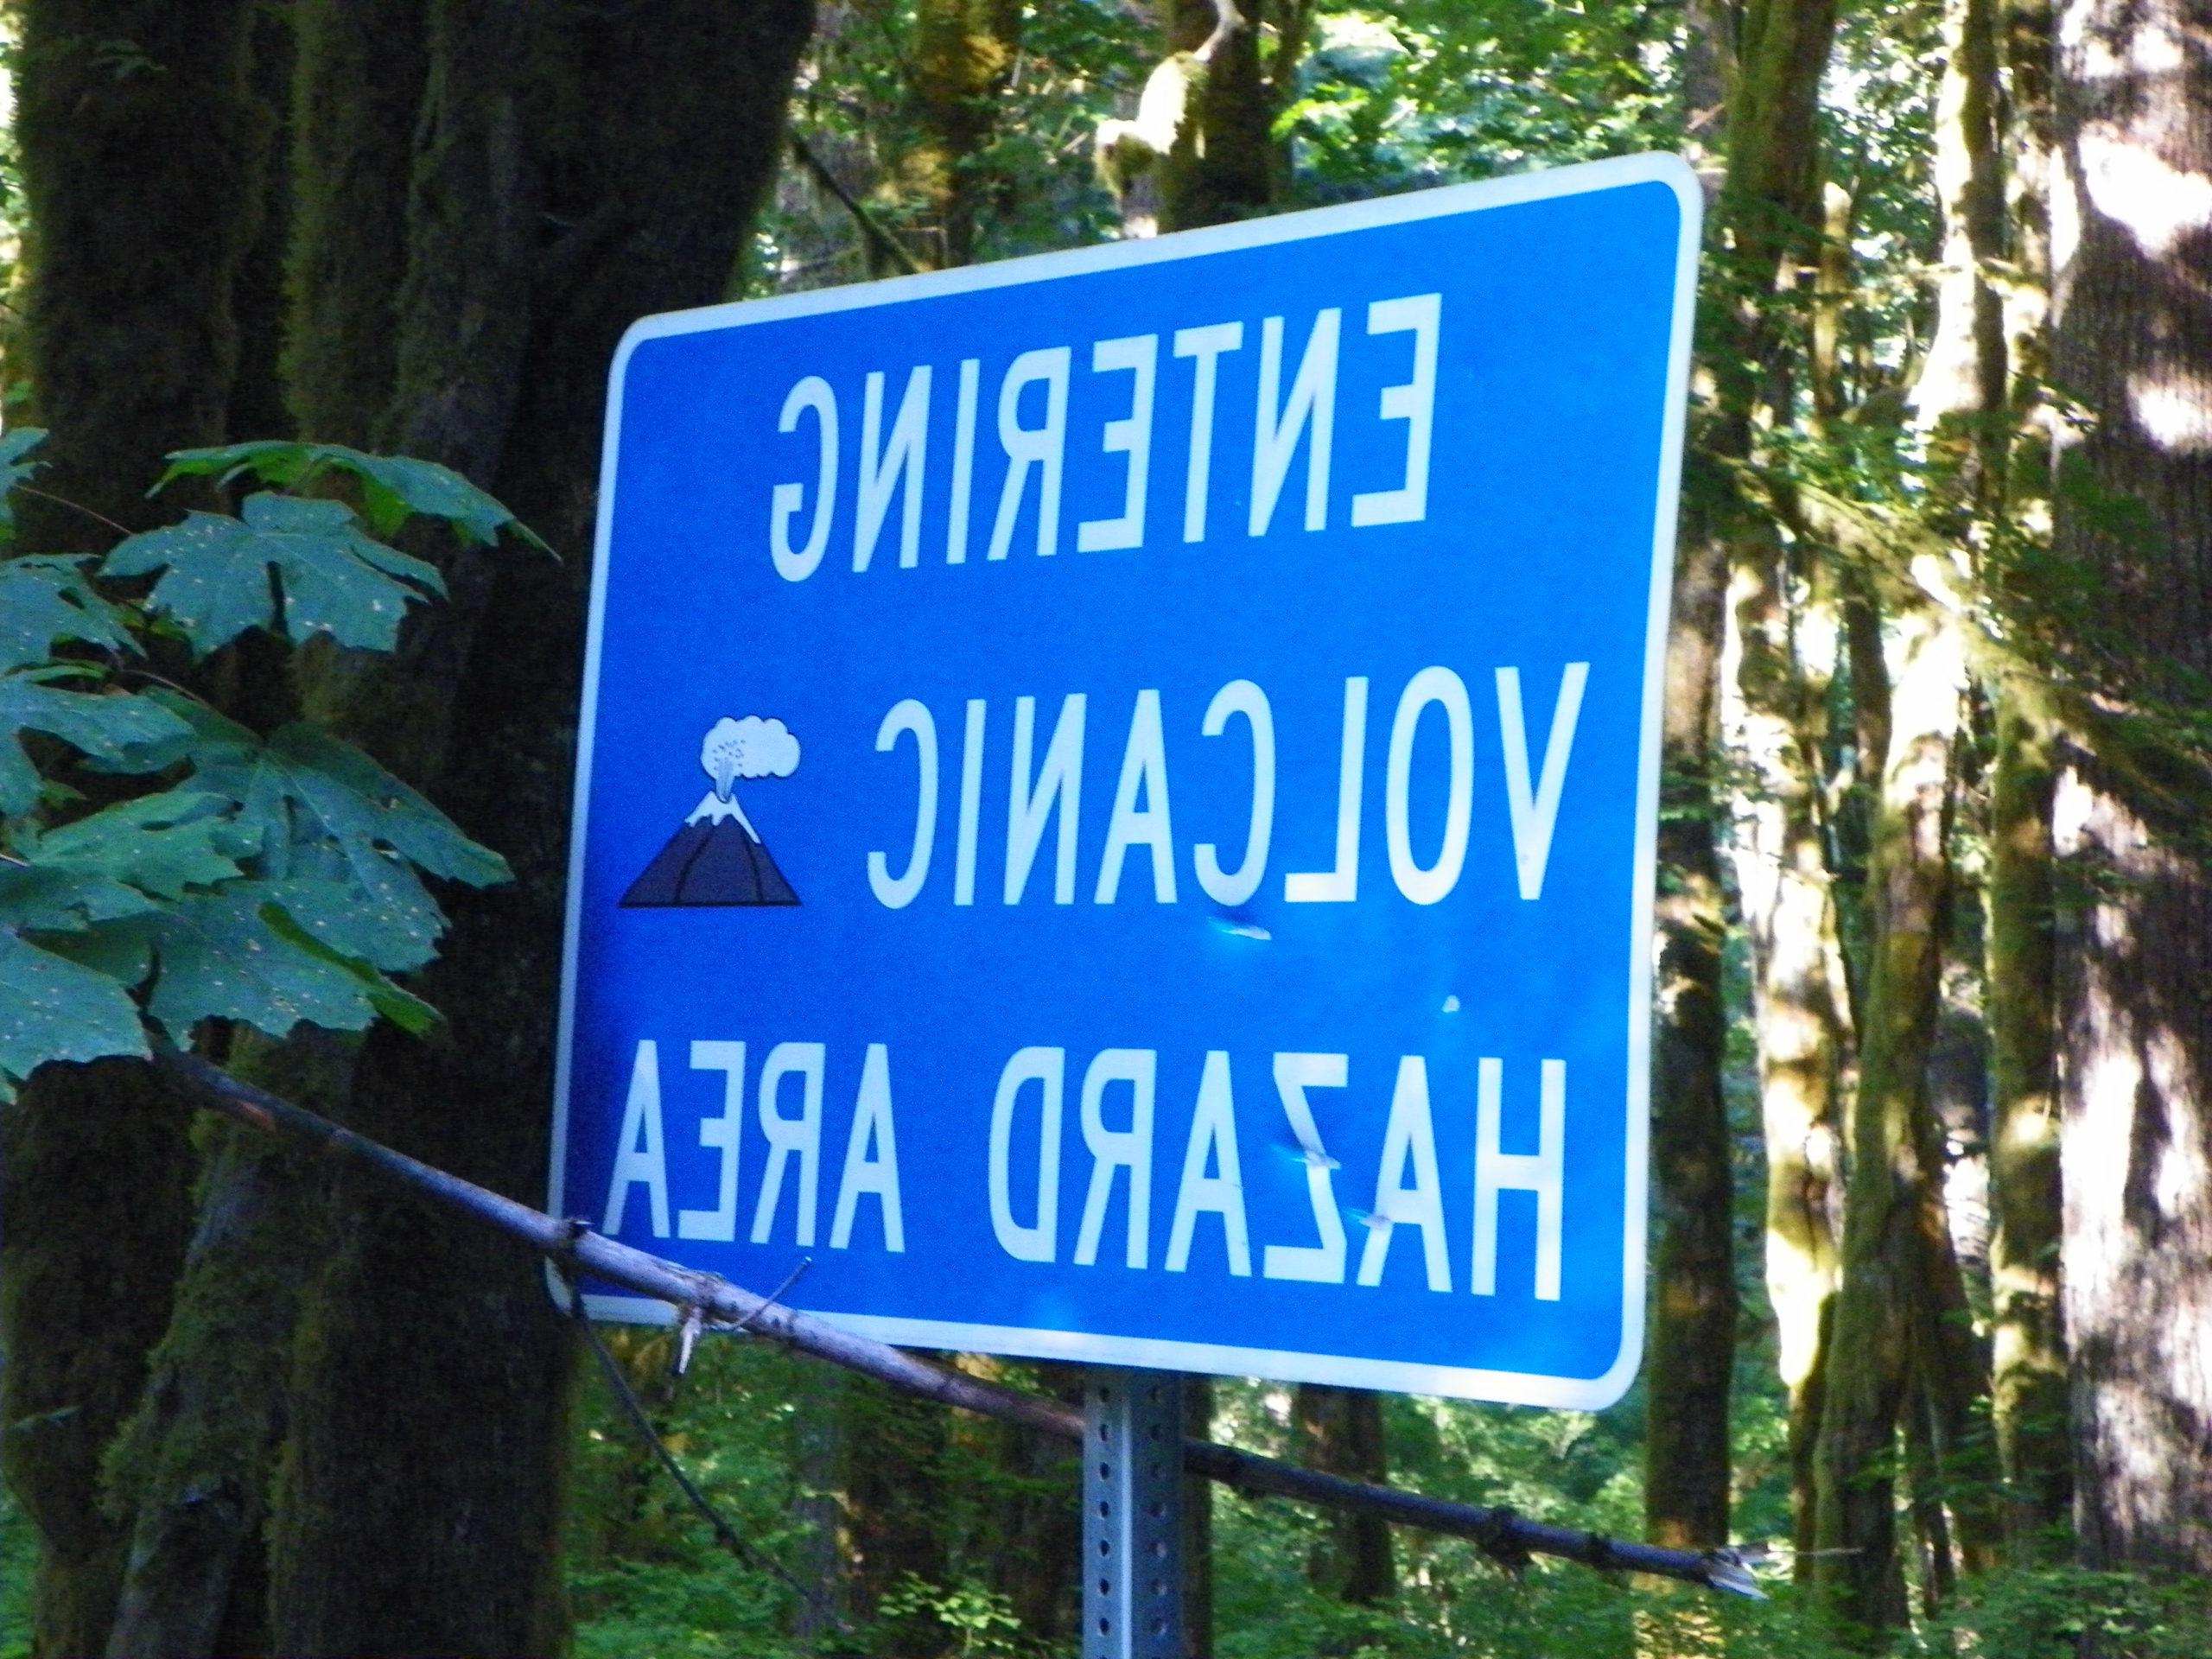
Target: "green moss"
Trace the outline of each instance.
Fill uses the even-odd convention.
[[[253,168],[265,149],[253,142],[258,116],[248,79],[249,0],[26,0],[22,7],[16,126],[29,217],[27,355],[40,423],[53,428],[42,486],[133,528],[157,522],[168,511],[143,496],[166,449],[223,442],[238,346],[232,288],[252,230],[241,202],[259,196]],[[36,499],[22,505],[26,540],[60,550],[85,547],[98,528],[81,515]]]

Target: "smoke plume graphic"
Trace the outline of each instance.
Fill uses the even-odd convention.
[[[620,903],[623,907],[795,906],[801,903],[736,797],[736,781],[788,778],[798,768],[801,744],[779,718],[719,719],[703,738],[698,760],[714,785],[626,892]]]

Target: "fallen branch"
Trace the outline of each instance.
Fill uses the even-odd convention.
[[[930,1363],[903,1351],[849,1332],[714,1275],[689,1269],[597,1234],[584,1223],[557,1218],[411,1158],[235,1077],[201,1058],[163,1045],[156,1062],[194,1088],[213,1108],[256,1129],[291,1135],[373,1166],[449,1209],[468,1212],[559,1262],[568,1276],[588,1275],[664,1302],[710,1324],[736,1325],[940,1403],[1071,1440],[1083,1438],[1083,1417],[1076,1409]],[[1674,1550],[1531,1521],[1504,1507],[1484,1509],[1336,1477],[1208,1441],[1185,1440],[1185,1467],[1248,1495],[1273,1496],[1375,1516],[1389,1522],[1471,1539],[1503,1566],[1517,1568],[1535,1554],[1560,1558],[1604,1570],[1634,1572],[1678,1580],[1738,1596],[1764,1599],[1749,1569],[1736,1552]]]

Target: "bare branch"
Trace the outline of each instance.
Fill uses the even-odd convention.
[[[918,274],[923,268],[906,250],[878,223],[863,205],[848,191],[795,128],[790,133],[791,148],[813,177],[842,205],[855,221],[868,244],[906,274]]]
[[[940,1403],[1071,1440],[1083,1438],[1083,1415],[1071,1408],[927,1363],[894,1347],[851,1333],[714,1275],[689,1269],[597,1234],[583,1224],[558,1219],[397,1152],[233,1077],[203,1059],[157,1039],[155,1062],[195,1089],[210,1106],[251,1127],[306,1139],[327,1152],[372,1165],[443,1206],[472,1214],[556,1261],[571,1281],[585,1275],[699,1313],[711,1324],[742,1324],[762,1335]],[[1509,1568],[1540,1554],[1601,1568],[1662,1576],[1751,1599],[1764,1599],[1743,1559],[1731,1549],[1700,1552],[1665,1548],[1527,1520],[1504,1507],[1484,1509],[1333,1476],[1194,1438],[1184,1442],[1185,1467],[1239,1491],[1374,1515],[1391,1522],[1471,1539]]]

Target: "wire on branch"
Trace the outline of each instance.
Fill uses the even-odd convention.
[[[930,1363],[899,1349],[845,1331],[715,1275],[684,1268],[595,1233],[587,1224],[557,1218],[391,1149],[248,1083],[164,1042],[156,1048],[156,1062],[193,1088],[212,1108],[261,1131],[292,1135],[377,1168],[442,1206],[473,1215],[554,1260],[571,1286],[588,1277],[662,1301],[709,1325],[736,1325],[942,1404],[1076,1441],[1084,1438],[1084,1419],[1077,1409]],[[1246,1495],[1274,1497],[1376,1516],[1392,1523],[1467,1538],[1509,1570],[1539,1554],[1603,1570],[1643,1573],[1758,1600],[1764,1599],[1743,1557],[1732,1549],[1675,1550],[1529,1520],[1511,1510],[1455,1503],[1325,1473],[1209,1441],[1185,1440],[1184,1466]]]

